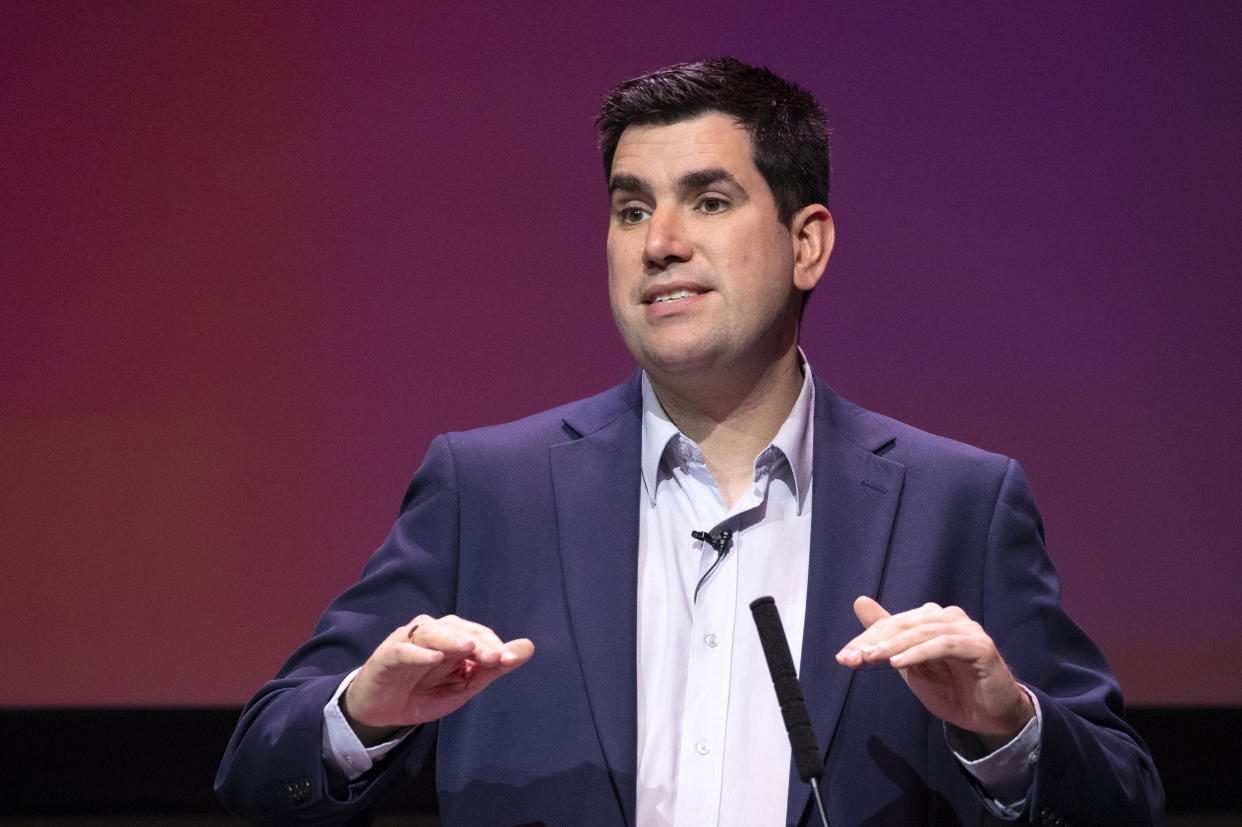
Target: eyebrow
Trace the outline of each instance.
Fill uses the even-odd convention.
[[[698,189],[721,183],[730,184],[744,190],[732,175],[722,168],[707,168],[688,172],[679,179],[678,184],[679,189]]]
[[[745,192],[745,190],[732,174],[722,168],[705,168],[705,169],[689,171],[679,178],[677,184],[678,189],[698,189],[721,183],[727,183]],[[651,187],[647,182],[637,176],[626,174],[619,174],[611,178],[609,185],[610,196],[618,191],[633,192],[651,194]]]
[[[635,176],[626,174],[620,174],[612,177],[609,183],[609,194],[611,195],[618,191],[646,193],[650,194],[650,188],[645,181]]]

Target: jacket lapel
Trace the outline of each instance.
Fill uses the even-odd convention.
[[[641,396],[637,376],[606,398],[611,403],[576,412],[564,420],[576,439],[551,447],[550,454],[566,604],[594,722],[612,782],[627,824],[634,824],[636,789],[636,615]]]
[[[812,526],[806,613],[800,669],[800,681],[821,752],[828,753],[855,672],[836,663],[834,654],[861,629],[851,607],[857,595],[878,595],[896,511],[905,477],[905,466],[876,455],[895,438],[881,418],[842,399],[816,378],[816,405],[814,441]],[[809,789],[792,770],[787,818],[796,824],[810,805]]]

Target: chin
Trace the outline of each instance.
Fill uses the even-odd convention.
[[[650,373],[671,376],[684,376],[707,371],[720,362],[720,355],[713,349],[698,346],[694,347],[648,351],[638,358],[639,363]]]

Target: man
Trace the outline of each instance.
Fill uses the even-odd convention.
[[[314,635],[245,709],[216,783],[229,808],[259,820],[323,822],[364,816],[391,786],[417,772],[434,746],[442,817],[446,824],[782,824],[811,818],[807,789],[791,774],[790,753],[746,604],[771,593],[785,618],[816,733],[826,748],[825,800],[832,824],[961,824],[1002,816],[1040,823],[1156,823],[1163,794],[1146,750],[1120,718],[1120,694],[1099,652],[1062,612],[1037,513],[1016,462],[923,433],[849,404],[816,379],[797,348],[801,310],[824,270],[835,238],[828,201],[827,128],[811,95],[768,72],[728,58],[662,69],[614,89],[598,118],[612,210],[607,244],[610,298],[616,325],[642,372],[605,394],[503,426],[436,438],[408,490],[399,521],[358,582],[327,610]]]

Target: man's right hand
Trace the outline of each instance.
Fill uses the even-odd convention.
[[[399,627],[378,646],[339,699],[343,714],[365,746],[380,744],[400,728],[438,719],[454,711],[496,679],[528,661],[535,650],[531,641],[524,638],[503,643],[490,628],[450,615],[437,619],[421,614],[406,625]]]

